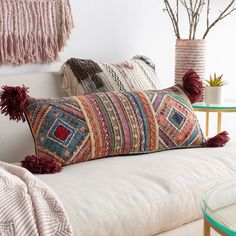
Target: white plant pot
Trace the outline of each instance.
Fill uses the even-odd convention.
[[[223,102],[223,88],[222,86],[218,87],[216,87],[206,86],[205,89],[205,102],[208,104],[222,104]]]

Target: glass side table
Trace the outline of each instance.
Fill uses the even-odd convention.
[[[236,101],[228,101],[223,104],[217,105],[219,104],[206,104],[205,102],[197,103],[193,104],[193,107],[194,111],[203,112],[207,113],[206,114],[206,131],[205,133],[208,138],[209,130],[209,117],[210,112],[216,112],[218,113],[217,124],[217,133],[220,133],[221,131],[222,113],[225,112],[236,112]]]
[[[201,206],[204,218],[204,236],[210,236],[210,229],[213,228],[217,232],[224,236],[236,236],[236,179],[216,186],[212,188],[204,194],[201,202]]]

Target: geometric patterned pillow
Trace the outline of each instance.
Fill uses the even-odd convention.
[[[156,90],[150,91],[122,92],[118,91],[81,96],[57,99],[37,100],[31,100],[25,110],[25,114],[33,135],[35,143],[36,153],[39,157],[52,157],[63,165],[86,161],[102,157],[153,152],[176,148],[197,147],[201,146],[204,142],[204,138],[200,127],[189,100],[182,89],[178,85],[167,89],[158,91]]]
[[[112,64],[96,62],[91,60],[86,60],[74,58],[69,59],[64,64],[61,69],[61,73],[63,76],[62,87],[66,93],[70,96],[74,96],[83,95],[100,92],[117,91],[128,91],[141,90],[160,89],[160,83],[157,77],[155,70],[155,66],[150,59],[144,56],[136,56],[131,60],[127,61],[117,64]]]

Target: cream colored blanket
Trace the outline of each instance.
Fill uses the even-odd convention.
[[[58,235],[68,236],[72,235],[72,229],[62,204],[57,198],[55,194],[43,183],[39,179],[23,168],[2,162],[0,162],[0,235],[17,236],[51,236]]]

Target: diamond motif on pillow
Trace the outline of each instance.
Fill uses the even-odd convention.
[[[171,124],[177,129],[180,131],[183,127],[186,120],[186,117],[179,111],[173,107],[168,116],[168,119]]]
[[[28,120],[31,125],[37,147],[36,151],[38,156],[50,156],[61,162],[64,165],[66,165],[80,161],[85,161],[91,158],[90,149],[91,151],[91,143],[89,137],[88,127],[83,114],[76,102],[73,98],[63,98],[63,103],[59,98],[54,102],[49,101],[47,105],[46,100],[38,100],[27,107],[29,113]]]
[[[49,139],[50,139],[55,142],[65,147],[69,147],[68,146],[72,140],[73,137],[76,132],[76,129],[72,127],[68,124],[67,123],[62,121],[61,119],[57,119],[54,123],[50,130],[49,129],[48,135]]]
[[[63,141],[65,141],[67,139],[71,132],[63,126],[61,125],[59,125],[54,133],[55,137]]]
[[[167,149],[179,147],[185,147],[199,145],[202,139],[203,138],[197,121],[195,115],[192,111],[191,105],[186,98],[182,96],[183,93],[177,86],[172,88],[172,90],[168,89],[162,91],[154,95],[152,91],[146,92],[148,96],[152,103],[154,111],[156,115],[157,122],[159,126],[159,134],[160,138],[159,145],[159,149]]]

